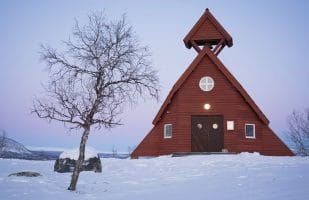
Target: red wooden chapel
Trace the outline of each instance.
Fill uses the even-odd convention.
[[[207,8],[206,10],[184,39],[185,46],[190,49],[192,47],[199,53],[190,65],[177,81],[171,90],[153,121],[153,128],[132,153],[131,157],[136,158],[143,156],[155,156],[183,152],[258,152],[263,155],[288,156],[294,155],[292,151],[285,145],[269,127],[269,121],[245,90],[219,59],[218,55],[225,46],[231,47],[233,43],[232,37],[228,33],[213,16]]]

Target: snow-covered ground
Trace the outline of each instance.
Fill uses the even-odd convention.
[[[173,158],[166,156],[150,159],[140,159],[136,160],[124,159],[102,159],[103,173],[82,172],[76,192],[70,192],[66,190],[70,180],[70,174],[61,174],[53,172],[53,161],[33,161],[0,159],[0,199],[48,199],[66,200],[71,199],[162,199],[230,199],[245,199],[270,199],[277,200],[287,199],[291,200],[296,199],[302,200],[309,199],[309,157],[269,157],[252,154],[245,153],[237,155],[215,155],[193,156]],[[11,173],[26,170],[39,172],[43,176],[33,178],[7,176]]]

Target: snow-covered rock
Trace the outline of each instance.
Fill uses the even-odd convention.
[[[60,154],[59,158],[61,159],[68,158],[75,160],[77,160],[79,156],[79,148],[75,148],[70,150],[64,151],[64,152]],[[85,160],[88,160],[89,158],[98,157],[98,153],[97,152],[94,148],[90,147],[86,147],[85,152]]]
[[[60,154],[59,159],[56,160],[54,167],[54,171],[61,172],[59,173],[71,172],[73,171],[76,164],[76,160],[78,159],[79,155],[79,149],[77,148],[67,151],[66,151]],[[85,160],[82,165],[81,170],[82,171],[87,171],[102,172],[102,168],[101,161],[95,149],[90,147],[86,147],[85,152]]]

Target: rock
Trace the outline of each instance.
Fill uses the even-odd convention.
[[[54,167],[54,171],[61,173],[69,172],[73,172],[75,165],[79,155],[79,148],[75,148],[64,152],[60,154],[59,158],[56,161]],[[90,147],[86,147],[85,152],[85,160],[82,165],[81,170],[82,171],[87,171],[102,172],[101,160],[100,159],[97,152],[96,152],[94,148]]]
[[[36,177],[41,176],[41,174],[36,172],[26,171],[22,171],[24,172],[19,172],[10,174],[9,176],[19,176],[32,177]]]
[[[76,160],[69,158],[60,158],[56,160],[54,167],[54,171],[61,173],[72,172],[73,172],[76,162]],[[81,171],[87,171],[102,172],[102,167],[100,158],[97,156],[98,157],[93,157],[88,159],[83,162],[81,169]]]

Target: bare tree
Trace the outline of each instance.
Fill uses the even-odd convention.
[[[129,145],[127,149],[128,155],[129,156],[131,156],[132,152],[132,151],[135,149],[130,146]]]
[[[116,158],[118,154],[117,149],[114,145],[112,148],[112,157],[115,158]]]
[[[295,110],[293,112],[288,118],[288,125],[289,129],[288,133],[288,137],[293,143],[296,149],[296,153],[299,155],[308,156],[309,154],[309,109],[307,109],[303,112]]]
[[[79,177],[80,169],[85,157],[85,147],[91,128],[97,129],[106,128],[108,129],[120,125],[119,115],[123,112],[124,105],[135,105],[139,97],[149,97],[158,99],[158,79],[157,72],[153,70],[149,60],[150,56],[147,47],[141,46],[133,32],[131,26],[128,26],[125,15],[118,21],[109,21],[100,13],[94,13],[88,16],[88,23],[81,27],[77,20],[72,33],[72,38],[64,42],[64,50],[60,52],[53,48],[42,44],[40,55],[42,60],[46,62],[50,80],[48,84],[44,86],[46,93],[45,98],[35,98],[32,111],[40,118],[64,123],[70,129],[83,129],[79,150],[79,157],[76,164],[68,190],[74,191]]]

